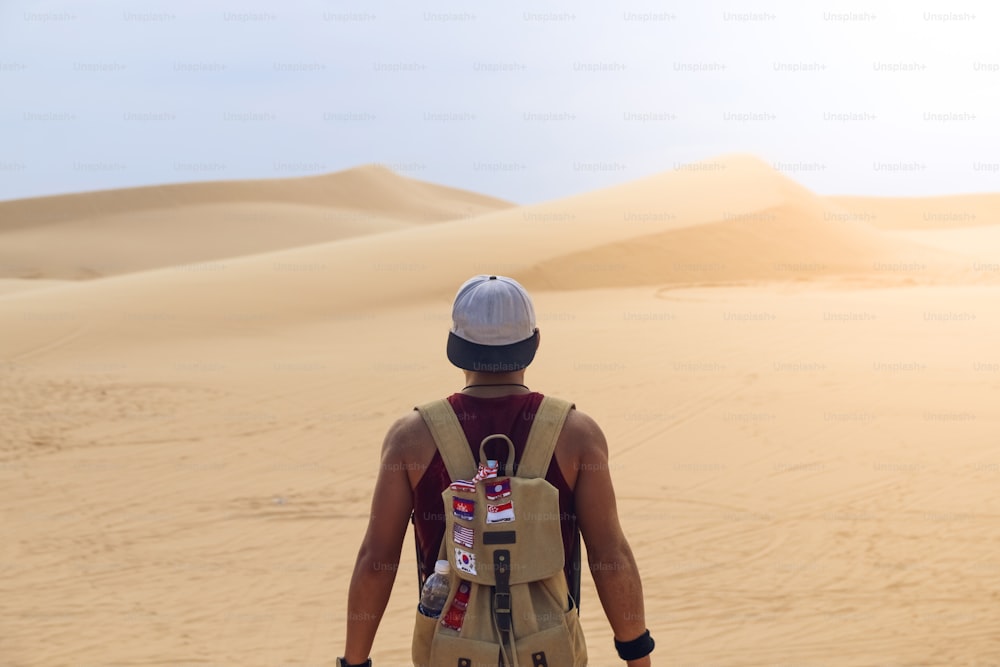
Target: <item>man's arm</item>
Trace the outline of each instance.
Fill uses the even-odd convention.
[[[388,602],[398,567],[400,554],[412,508],[412,495],[408,472],[413,464],[404,456],[407,441],[413,428],[412,418],[402,418],[391,427],[383,443],[380,467],[372,501],[369,525],[357,557],[349,589],[346,645],[343,657],[349,664],[363,663],[369,656],[379,624]]]
[[[643,595],[639,573],[630,547],[620,527],[614,491],[610,475],[607,442],[598,425],[586,415],[573,411],[573,428],[578,431],[579,454],[577,460],[578,471],[574,492],[577,516],[582,536],[586,544],[589,564],[599,597],[616,639],[620,641],[631,641],[646,632]],[[650,656],[626,662],[631,667],[647,667],[651,665]]]

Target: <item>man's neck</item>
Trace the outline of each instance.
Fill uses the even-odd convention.
[[[471,371],[465,371],[465,386],[461,393],[475,396],[488,397],[526,393],[530,391],[524,384],[525,371],[502,373],[486,373]]]

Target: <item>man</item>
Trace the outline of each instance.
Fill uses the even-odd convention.
[[[393,423],[382,445],[381,466],[374,492],[369,525],[359,552],[349,590],[346,648],[339,665],[370,665],[369,654],[394,582],[404,538],[412,513],[422,576],[431,572],[444,530],[443,507],[440,494],[450,483],[429,428],[416,410]],[[525,369],[533,359],[540,340],[531,299],[519,283],[503,276],[476,276],[462,285],[453,305],[453,324],[446,349],[449,360],[465,372],[465,387],[448,398],[467,436],[477,447],[483,433],[503,432],[511,436],[519,461],[534,412],[543,396],[525,386]],[[586,545],[589,565],[602,606],[615,635],[616,648],[629,667],[649,667],[652,642],[645,625],[641,582],[633,555],[620,526],[609,468],[607,442],[596,422],[576,409],[570,411],[559,436],[546,479],[559,490],[560,510],[567,564],[572,561],[577,525]],[[567,565],[567,578],[574,575]]]

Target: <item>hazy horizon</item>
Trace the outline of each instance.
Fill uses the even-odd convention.
[[[121,0],[108,0],[81,8],[68,3],[32,3],[16,0],[0,6],[0,83],[4,88],[0,199],[181,182],[284,177],[334,172],[370,163],[381,163],[407,176],[529,204],[593,190],[726,153],[753,153],[817,193],[899,196],[997,191],[1000,137],[990,130],[1000,114],[1000,103],[992,93],[1000,82],[1000,58],[988,46],[1000,21],[996,8],[979,1],[951,10],[920,2],[903,8],[884,1],[860,9],[764,1],[749,9],[731,3],[600,6],[563,3],[541,10],[525,2],[474,7],[442,2],[416,8],[397,2],[330,4],[315,0],[277,9],[262,0],[234,3],[210,1],[193,9],[155,0],[138,10]]]

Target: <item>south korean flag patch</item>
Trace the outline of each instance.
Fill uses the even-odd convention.
[[[477,575],[475,554],[460,548],[455,548],[455,562],[457,569],[471,575]]]

